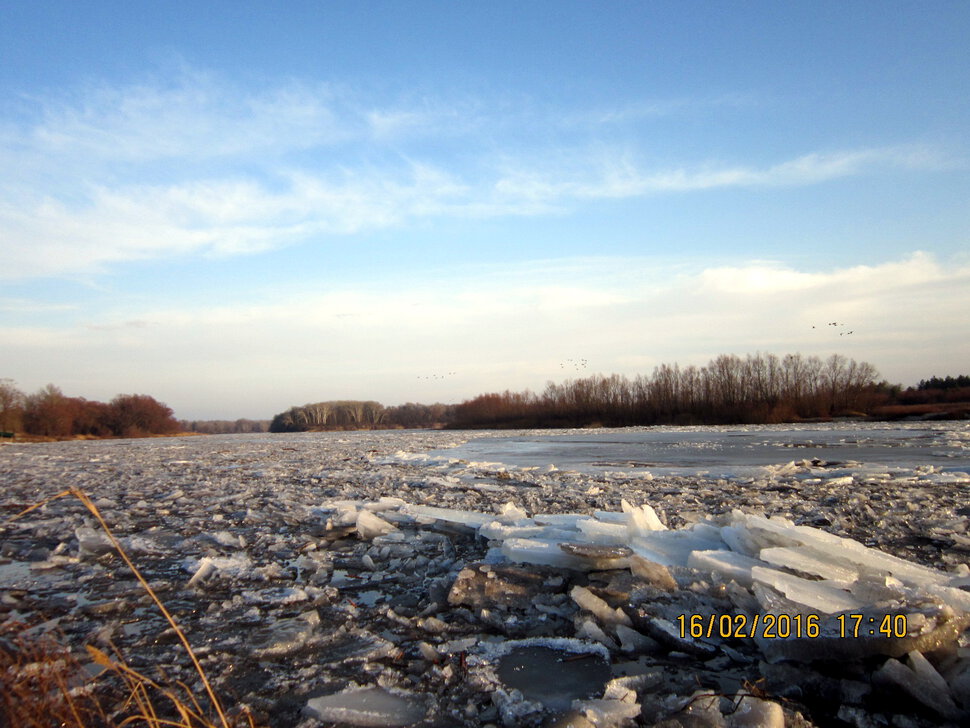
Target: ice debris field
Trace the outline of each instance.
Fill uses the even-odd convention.
[[[0,448],[2,509],[7,515],[75,484],[90,495],[194,643],[220,689],[270,726],[636,726],[921,726],[966,724],[970,715],[970,496],[970,428],[964,423],[856,424],[793,427],[673,428],[508,433],[384,432],[212,437],[10,445]],[[192,683],[194,678],[171,634],[81,506],[62,498],[0,528],[0,620],[60,631],[73,645],[116,643],[130,661]]]

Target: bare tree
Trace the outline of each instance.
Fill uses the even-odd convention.
[[[15,387],[12,379],[6,378],[0,378],[0,430],[7,432],[16,432],[22,428],[22,421],[25,402],[25,394]]]

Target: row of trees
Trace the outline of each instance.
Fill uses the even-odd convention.
[[[955,377],[953,376],[940,377],[934,376],[926,380],[921,380],[915,389],[922,391],[931,390],[970,389],[970,375],[960,375]]]
[[[90,436],[101,437],[135,437],[156,434],[171,434],[181,430],[170,408],[147,395],[134,394],[117,396],[107,403],[66,396],[57,386],[49,384],[33,394],[25,394],[16,388],[11,380],[3,378],[0,382],[0,431],[48,437]]]
[[[835,354],[824,360],[814,356],[757,354],[745,356],[721,355],[702,367],[660,364],[650,376],[597,375],[548,385],[541,394],[530,391],[483,394],[457,405],[409,403],[388,408],[375,401],[341,400],[308,404],[277,414],[272,420],[176,421],[170,408],[147,395],[119,395],[107,403],[66,396],[52,384],[28,396],[18,390],[10,379],[0,379],[0,431],[55,437],[82,435],[127,437],[180,432],[219,433],[284,432],[324,430],[454,427],[562,427],[596,424],[615,426],[646,424],[771,423],[882,411],[885,416],[905,416],[913,404],[970,402],[970,376],[933,377],[907,389],[879,381],[874,366]]]
[[[269,431],[270,420],[257,420],[241,418],[234,420],[179,420],[179,425],[182,431],[201,434],[226,434],[263,433]]]
[[[455,406],[436,403],[431,405],[412,403],[385,408],[381,403],[374,401],[341,400],[321,402],[292,407],[274,417],[269,426],[269,432],[290,432],[328,430],[410,428],[428,428],[442,426],[451,421]]]
[[[551,382],[540,395],[530,391],[483,394],[456,406],[453,427],[527,427],[600,425],[735,423],[771,423],[863,412],[886,400],[886,385],[876,384],[876,368],[836,354],[826,360],[794,354],[781,357],[770,354],[755,354],[742,358],[735,355],[721,355],[703,367],[662,364],[650,376],[639,375],[632,379],[618,375],[597,375],[557,384]]]
[[[970,375],[962,375],[958,376],[934,377],[919,382],[916,388],[911,388],[901,391],[897,398],[899,403],[905,405],[936,404],[970,402]]]

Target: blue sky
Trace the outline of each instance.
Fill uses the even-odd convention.
[[[453,402],[485,391],[534,388],[582,373],[648,373],[659,363],[703,364],[720,353],[840,354],[872,362],[888,380],[909,385],[927,376],[966,373],[970,359],[970,93],[970,6],[962,2],[782,3],[352,2],[12,2],[0,8],[0,374],[30,392],[52,381],[69,394],[105,400],[120,392],[152,393],[185,418],[267,417],[294,404],[337,398]],[[563,364],[581,358],[590,364],[580,373]]]

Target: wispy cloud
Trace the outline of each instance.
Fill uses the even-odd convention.
[[[379,105],[351,88],[294,81],[247,90],[215,76],[183,67],[171,77],[124,87],[94,85],[56,97],[24,99],[17,114],[9,110],[0,121],[0,194],[1,279],[98,273],[120,262],[190,255],[243,255],[312,240],[322,241],[444,217],[467,219],[541,215],[572,210],[597,199],[622,199],[724,188],[810,185],[891,168],[929,169],[940,163],[931,148],[902,146],[810,153],[765,166],[709,162],[658,168],[644,162],[636,149],[613,147],[607,137],[591,146],[587,136],[558,135],[547,141],[538,129],[569,127],[553,110],[524,112],[520,118],[504,104],[500,115],[485,103],[421,98]],[[668,113],[688,100],[634,104],[615,111],[622,117]],[[493,120],[504,135],[486,134]],[[514,133],[517,117],[523,128]]]
[[[25,314],[60,312],[73,310],[77,307],[72,304],[62,304],[50,303],[32,299],[22,298],[12,298],[0,297],[0,312],[4,313]]]
[[[558,201],[589,198],[628,198],[664,193],[677,193],[735,187],[770,187],[810,185],[841,178],[872,173],[887,168],[936,170],[945,164],[930,147],[912,145],[822,153],[812,153],[765,167],[717,164],[650,170],[633,161],[625,153],[599,154],[584,158],[581,164],[572,163],[553,171],[540,165],[509,171],[495,183],[497,192],[508,197],[519,196],[533,200]]]
[[[58,158],[81,156],[88,160],[110,162],[146,162],[162,159],[208,158],[305,148],[343,142],[353,135],[367,132],[362,118],[339,106],[339,96],[327,86],[291,83],[258,91],[243,91],[209,75],[184,69],[173,78],[153,80],[144,84],[122,87],[91,85],[60,97],[27,99],[34,109],[33,122],[22,132],[22,144]]]

